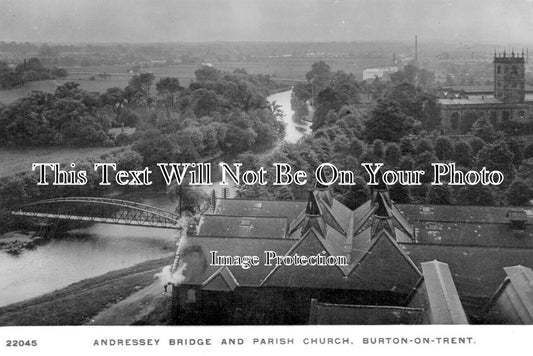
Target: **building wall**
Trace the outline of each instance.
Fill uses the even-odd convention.
[[[441,123],[441,127],[447,133],[461,133],[461,122],[468,118],[468,116],[474,114],[479,118],[484,117],[488,119],[494,124],[500,123],[506,120],[524,121],[533,119],[533,102],[526,102],[522,104],[495,104],[445,105],[439,104]]]
[[[311,304],[311,299],[317,299],[321,302],[339,304],[376,305],[403,306],[408,295],[386,291],[376,291],[329,289],[292,288],[270,287],[239,287],[231,292],[203,290],[198,286],[186,285],[173,287],[172,315],[173,323],[180,325],[277,325],[303,325],[308,323]]]

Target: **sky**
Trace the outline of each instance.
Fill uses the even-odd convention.
[[[533,0],[182,0],[0,0],[0,41],[61,42],[175,42],[232,41],[352,41],[411,40],[416,33],[421,40],[455,40],[494,43],[511,41],[515,43],[533,43]]]

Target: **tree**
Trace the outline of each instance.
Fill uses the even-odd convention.
[[[509,149],[505,142],[500,141],[487,145],[478,152],[476,166],[480,169],[483,167],[490,171],[495,170],[502,172],[505,178],[504,183],[512,180],[516,173],[513,163],[514,154]]]
[[[522,140],[518,139],[513,139],[507,138],[505,141],[507,146],[509,149],[513,154],[513,164],[517,167],[521,164],[523,159],[524,159],[524,144]]]
[[[144,132],[134,144],[132,148],[139,153],[140,153],[143,158],[143,162],[146,166],[153,165],[159,162],[179,162],[179,156],[182,152],[177,140],[170,135],[164,134],[157,130],[149,130]]]
[[[456,163],[464,167],[470,167],[472,162],[472,149],[468,143],[464,141],[460,141],[455,144],[454,149],[454,156],[453,156]]]
[[[379,139],[375,139],[372,146],[372,152],[374,156],[380,159],[382,159],[384,155],[384,142],[381,140]]]
[[[459,125],[460,133],[465,134],[466,134],[472,130],[473,126],[475,123],[479,118],[479,113],[474,111],[467,111],[463,116],[459,123]]]
[[[532,143],[528,145],[527,145],[524,151],[524,159],[532,158],[533,156],[533,143]]]
[[[399,163],[402,156],[402,153],[399,145],[395,143],[388,143],[385,148],[385,152],[384,159],[387,164],[393,167],[396,167]]]
[[[450,188],[448,185],[430,185],[427,191],[426,200],[427,204],[442,205],[452,205],[452,196]]]
[[[407,170],[407,171],[415,169],[414,168],[415,164],[413,160],[410,156],[403,156],[398,165],[400,170]]]
[[[409,187],[404,185],[399,184],[395,184],[389,188],[389,193],[391,198],[395,203],[402,204],[407,204],[412,202],[412,198],[410,194]]]
[[[60,78],[66,77],[68,76],[68,72],[65,68],[59,67],[53,67],[50,72],[50,73],[53,77]]]
[[[207,116],[212,114],[213,111],[217,110],[219,102],[217,95],[214,91],[203,88],[200,88],[193,91],[191,97],[191,101],[190,106],[194,112],[197,117]]]
[[[159,95],[160,94],[174,94],[178,92],[183,89],[180,85],[179,79],[174,77],[164,77],[166,78],[161,78],[156,84],[156,89]]]
[[[215,81],[219,80],[222,76],[222,73],[218,70],[210,66],[204,65],[206,66],[203,66],[199,69],[195,71],[195,74],[196,80],[200,82]]]
[[[137,104],[143,101],[147,103],[149,102],[150,93],[150,89],[153,83],[155,78],[153,73],[141,73],[133,76],[130,80],[127,87],[125,89],[125,93],[128,97],[131,104]]]
[[[431,143],[432,142],[425,138],[422,138],[418,143],[416,147],[416,154],[419,155],[426,152],[430,152],[433,153],[433,147]]]
[[[486,142],[481,139],[482,138],[476,137],[472,137],[472,138],[468,140],[468,144],[469,144],[472,150],[472,157],[475,157],[480,150],[486,145]]]
[[[119,116],[118,123],[128,127],[135,127],[139,121],[140,119],[139,115],[135,111],[127,109],[121,112]]]
[[[479,185],[467,185],[459,190],[456,199],[458,205],[468,205],[487,206],[491,206],[495,204],[495,199],[491,189],[487,186]]]
[[[478,137],[484,141],[488,143],[493,142],[496,138],[496,132],[493,125],[485,117],[481,117],[473,124],[472,129],[472,134]]]
[[[413,123],[413,119],[403,114],[400,110],[399,106],[396,102],[380,100],[376,108],[371,113],[370,117],[365,124],[366,128],[365,132],[366,140],[370,142],[374,141],[376,139],[380,139],[386,142],[397,142],[411,130]]]
[[[434,148],[437,158],[442,161],[447,161],[451,159],[452,159],[453,153],[453,146],[449,138],[444,136],[440,136],[436,139]]]
[[[523,206],[528,204],[529,200],[533,198],[533,192],[530,187],[525,181],[519,179],[515,179],[509,187],[507,194],[507,200],[510,205],[515,206]]]
[[[355,176],[355,185],[348,186],[341,190],[341,194],[338,198],[344,205],[351,209],[355,209],[366,201],[367,201],[370,195],[370,190],[366,182],[363,177],[359,176]]]
[[[415,150],[414,146],[412,142],[412,137],[410,136],[404,136],[406,137],[402,137],[400,141],[400,146],[402,155],[407,155],[411,154],[415,152]]]

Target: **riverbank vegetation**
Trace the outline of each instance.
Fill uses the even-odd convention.
[[[457,136],[442,135],[436,101],[434,78],[431,73],[411,65],[394,75],[391,82],[358,82],[345,73],[332,71],[327,64],[318,61],[307,74],[309,81],[295,86],[293,103],[300,103],[311,99],[314,103],[312,134],[294,144],[285,144],[271,155],[260,160],[250,156],[239,157],[251,167],[270,166],[270,162],[285,162],[291,164],[294,170],[301,169],[311,173],[319,163],[330,162],[339,168],[355,171],[357,184],[353,186],[331,185],[335,196],[348,207],[355,208],[369,197],[366,172],[359,164],[365,162],[384,162],[384,169],[409,170],[422,170],[426,172],[421,186],[404,186],[397,184],[390,187],[392,199],[399,203],[502,206],[509,205],[526,205],[533,196],[533,145],[528,145],[519,138],[508,134],[509,123],[494,124],[483,118],[476,118],[466,130],[465,135]],[[455,162],[458,170],[465,172],[483,168],[501,171],[506,179],[498,186],[469,185],[465,186],[431,185],[433,171],[431,166],[433,162]],[[313,181],[305,187],[289,186],[275,189],[271,187],[242,187],[239,193],[241,197],[303,199],[305,190],[311,188]],[[363,104],[361,98],[372,98]]]
[[[196,71],[196,80],[184,89],[177,78],[161,78],[156,82],[152,73],[141,73],[133,77],[125,88],[111,88],[103,93],[93,93],[80,89],[78,83],[69,82],[58,87],[53,94],[35,91],[28,96],[9,105],[0,107],[0,145],[6,150],[22,147],[51,148],[60,147],[78,149],[85,147],[122,146],[106,154],[85,158],[68,157],[70,161],[58,161],[65,164],[75,163],[78,170],[83,169],[88,172],[88,183],[82,186],[37,186],[36,173],[31,171],[31,164],[26,165],[27,171],[0,179],[0,207],[1,231],[21,228],[21,222],[10,215],[10,210],[21,204],[42,199],[65,196],[103,196],[111,193],[112,188],[97,185],[99,178],[92,168],[94,162],[117,162],[117,169],[132,170],[147,167],[157,172],[156,162],[196,162],[225,154],[232,156],[255,149],[273,147],[284,135],[284,125],[277,109],[265,100],[270,92],[281,87],[267,76],[249,74],[241,69],[227,74],[209,66],[203,66]],[[199,206],[193,200],[198,197],[184,189],[179,192],[187,207]],[[109,129],[114,127],[135,127],[134,134],[127,134],[125,129],[117,135],[110,134]],[[159,175],[154,175],[154,186],[160,189],[167,189]],[[168,194],[174,194],[176,189],[170,189]]]
[[[0,325],[5,326],[14,325],[18,326],[55,325],[79,325],[90,323],[92,317],[96,316],[99,312],[123,299],[137,291],[154,283],[154,275],[159,272],[165,266],[170,265],[173,261],[173,254],[167,257],[144,262],[128,268],[110,272],[100,276],[80,281],[64,288],[41,296],[0,308]],[[158,320],[159,325],[165,320]],[[149,319],[150,315],[144,318]]]

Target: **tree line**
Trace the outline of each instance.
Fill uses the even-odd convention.
[[[31,58],[28,60],[24,59],[24,61],[13,68],[5,61],[0,61],[0,88],[3,89],[12,89],[11,88],[23,86],[25,82],[67,77],[68,73],[64,68],[56,67],[48,68],[44,66],[38,58]]]

